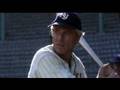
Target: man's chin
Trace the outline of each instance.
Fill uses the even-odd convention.
[[[65,50],[63,49],[55,49],[55,51],[57,54],[64,55],[65,54]]]

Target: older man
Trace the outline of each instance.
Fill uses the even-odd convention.
[[[80,18],[76,15],[78,14],[72,13],[58,13],[57,12],[56,17],[53,22],[49,25],[51,32],[52,40],[52,44],[50,45],[48,45],[38,50],[34,56],[32,61],[30,69],[28,74],[28,78],[85,78],[87,77],[86,73],[85,68],[82,62],[73,52],[74,49],[80,38],[83,33],[81,30],[81,23]]]

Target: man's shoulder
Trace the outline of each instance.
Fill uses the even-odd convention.
[[[34,55],[32,62],[36,63],[45,62],[50,62],[48,61],[52,62],[50,61],[56,61],[56,57],[53,52],[52,49],[52,45],[48,45],[38,50]]]
[[[36,51],[36,54],[42,54],[47,53],[45,54],[52,52],[53,45],[52,47],[52,45],[48,45],[44,47],[43,47]]]
[[[43,47],[36,51],[36,53],[34,55],[33,60],[40,60],[42,57],[42,59],[49,56],[53,56],[52,49],[52,45],[48,45],[44,47]]]

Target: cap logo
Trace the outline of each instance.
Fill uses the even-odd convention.
[[[70,16],[66,13],[57,13],[57,16],[63,19],[64,20],[65,20]]]

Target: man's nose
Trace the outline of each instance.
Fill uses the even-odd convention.
[[[60,34],[57,36],[59,41],[63,41],[64,37],[64,34]]]

